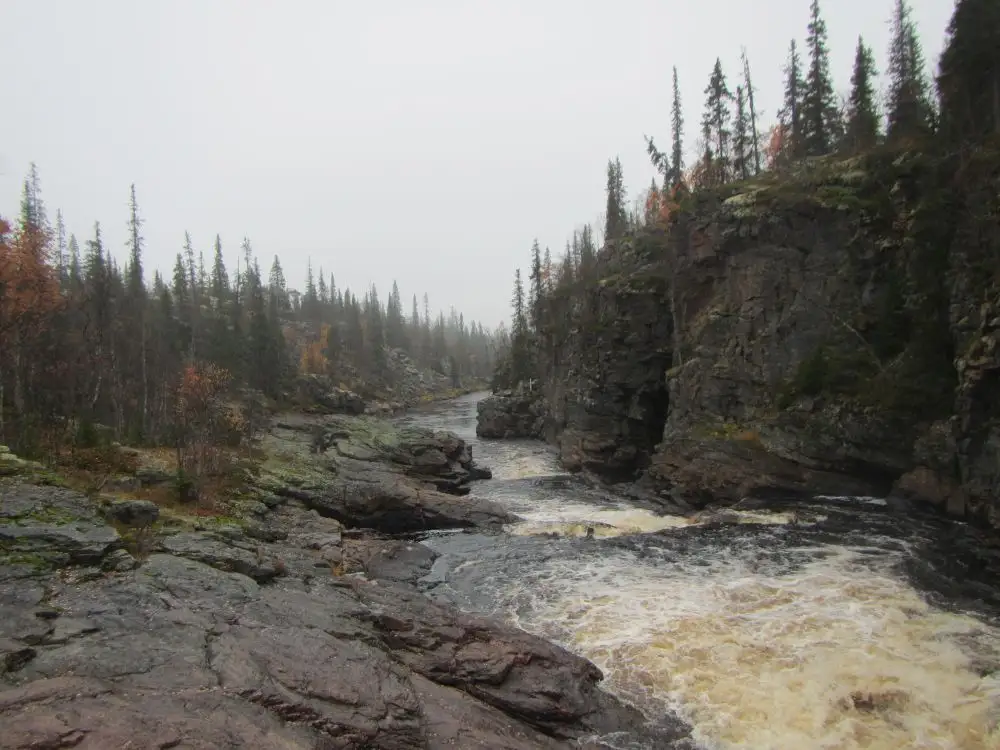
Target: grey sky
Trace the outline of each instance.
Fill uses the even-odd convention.
[[[128,186],[135,181],[146,227],[148,267],[169,271],[186,229],[209,258],[214,235],[220,232],[231,271],[243,236],[249,236],[265,267],[279,253],[291,284],[301,287],[307,258],[358,292],[373,280],[385,297],[395,277],[407,304],[411,293],[429,292],[432,308],[453,306],[491,326],[506,317],[514,268],[525,265],[533,237],[558,252],[575,225],[594,220],[602,210],[606,159],[619,154],[630,196],[647,186],[652,176],[642,134],[668,139],[670,67],[680,68],[689,148],[693,148],[708,76],[717,55],[733,81],[742,44],[748,49],[764,119],[771,120],[780,103],[782,65],[790,38],[805,39],[809,0],[616,0],[380,0],[0,0],[0,215],[16,215],[21,182],[31,160],[37,161],[50,214],[62,207],[69,229],[85,240],[100,219],[109,247],[123,257]],[[846,91],[857,35],[864,34],[884,70],[892,0],[824,0],[837,88]],[[911,0],[928,61],[935,71],[952,0]]]

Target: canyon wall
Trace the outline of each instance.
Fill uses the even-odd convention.
[[[564,465],[615,480],[639,477],[642,486],[666,500],[697,507],[766,491],[886,495],[938,506],[954,515],[999,524],[1000,452],[1000,154],[982,150],[973,155],[940,157],[888,150],[853,159],[822,159],[799,165],[794,173],[768,176],[684,197],[666,229],[646,231],[604,249],[589,279],[551,297],[550,314],[560,323],[539,337],[539,380],[547,437],[558,446]]]

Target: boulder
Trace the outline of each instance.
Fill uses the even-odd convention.
[[[106,508],[105,515],[110,519],[127,526],[136,527],[148,526],[158,520],[160,511],[159,507],[153,502],[146,500],[126,500],[113,502]]]
[[[546,411],[541,394],[515,394],[509,391],[491,395],[477,402],[477,422],[476,433],[478,437],[506,439],[521,438],[532,438],[539,439],[544,437],[546,424]]]

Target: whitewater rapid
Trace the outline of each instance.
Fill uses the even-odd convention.
[[[670,709],[689,721],[701,746],[721,750],[899,749],[975,750],[1000,747],[1000,631],[993,611],[919,589],[907,572],[920,553],[917,548],[944,527],[937,523],[918,525],[894,516],[874,498],[827,498],[684,517],[661,516],[562,473],[547,447],[527,441],[477,442],[474,435],[475,396],[408,416],[411,421],[454,431],[473,444],[476,457],[493,470],[495,479],[475,485],[473,492],[503,504],[523,519],[498,537],[475,534],[431,534],[423,542],[441,554],[425,583],[430,593],[466,609],[494,615],[556,641],[599,665],[606,675],[605,687],[639,707],[652,719]]]

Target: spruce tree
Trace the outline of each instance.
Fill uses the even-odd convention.
[[[274,297],[280,311],[286,310],[288,306],[288,296],[285,277],[283,271],[279,258],[275,255],[269,272],[268,287],[271,295]]]
[[[850,153],[858,153],[871,148],[876,144],[878,138],[879,116],[877,109],[874,80],[877,75],[872,51],[859,36],[851,82],[852,86],[848,104],[845,146]]]
[[[995,0],[958,0],[948,27],[946,45],[941,57],[938,84],[940,93],[942,133],[949,142],[956,143],[966,139],[976,139],[1000,132],[1000,4]]]
[[[222,252],[221,237],[216,235],[214,247],[213,267],[211,278],[211,294],[216,300],[216,304],[221,308],[228,299],[230,289],[229,284],[229,280]]]
[[[749,167],[754,175],[759,174],[762,168],[761,157],[761,150],[757,115],[755,103],[755,90],[752,83],[749,61],[744,47],[741,53],[741,59],[743,67],[743,86],[747,104],[750,127],[750,155],[751,161]]]
[[[788,58],[784,69],[785,83],[783,105],[780,115],[782,124],[786,133],[786,142],[785,149],[787,158],[796,159],[802,156],[805,151],[805,139],[803,129],[803,98],[805,90],[805,82],[803,78],[801,58],[798,51],[796,42],[793,38],[790,45]]]
[[[536,333],[541,329],[542,305],[542,261],[540,247],[537,238],[533,242],[531,250],[531,269],[529,275],[529,324],[530,330]]]
[[[820,13],[819,0],[812,0],[810,11],[807,40],[810,62],[806,76],[802,102],[802,119],[805,154],[813,156],[825,155],[831,151],[834,142],[838,112],[829,66],[829,51],[827,45],[827,32],[825,22]]]
[[[611,242],[619,239],[624,236],[627,230],[627,221],[625,191],[620,161],[617,157],[613,160],[609,160],[607,170],[605,232],[605,241]]]
[[[703,123],[703,131],[712,148],[712,158],[708,161],[711,167],[707,177],[709,184],[723,184],[729,180],[731,171],[731,160],[730,145],[732,134],[729,128],[732,102],[734,98],[730,90],[719,58],[717,58],[708,85],[705,90],[706,97],[705,112]]]
[[[302,301],[302,310],[305,320],[312,322],[319,322],[320,313],[318,292],[311,264],[311,259],[307,259],[307,272],[305,286],[305,290]]]
[[[511,336],[511,366],[514,385],[518,384],[530,378],[529,350],[529,334],[523,282],[520,268],[516,268],[515,283],[512,299],[513,310]]]
[[[677,187],[683,179],[684,164],[683,159],[683,122],[680,91],[677,68],[673,66],[673,92],[671,114],[672,147],[670,161],[669,184],[664,187]]]
[[[934,114],[925,69],[923,54],[907,0],[897,0],[892,21],[892,34],[888,67],[889,85],[887,109],[887,136],[890,141],[895,141],[926,136],[932,132]]]
[[[751,173],[751,141],[749,131],[749,123],[743,87],[737,85],[736,96],[736,117],[734,125],[733,146],[733,174],[736,179],[747,180]]]

